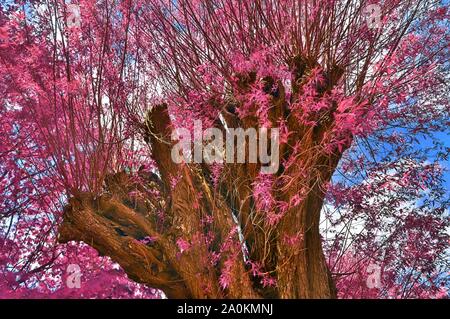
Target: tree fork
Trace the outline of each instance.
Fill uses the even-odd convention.
[[[309,172],[307,176],[284,191],[276,190],[277,198],[288,202],[295,195],[304,191],[303,186],[307,185],[308,193],[299,206],[289,209],[278,224],[272,229],[267,225],[260,229],[252,223],[257,213],[250,198],[252,185],[257,176],[258,164],[226,164],[224,170],[230,180],[223,178],[220,193],[214,191],[207,176],[209,169],[203,165],[173,163],[171,156],[172,142],[170,138],[172,126],[166,104],[156,105],[148,112],[145,124],[145,135],[158,169],[160,177],[153,175],[153,182],[164,197],[164,203],[160,204],[168,220],[160,233],[150,221],[152,207],[135,201],[136,212],[129,204],[134,202],[128,198],[129,189],[127,177],[115,178],[107,183],[111,194],[94,198],[92,194],[81,194],[72,199],[66,208],[60,236],[60,241],[77,240],[85,242],[119,263],[132,279],[162,290],[171,298],[330,298],[336,298],[336,290],[323,254],[319,228],[320,215],[325,193],[323,187],[330,179],[340,158],[340,154],[324,155],[317,151],[326,133],[334,124],[331,116],[317,128],[301,126],[293,120],[285,106],[284,86],[277,82],[277,89],[272,99],[273,106],[269,115],[273,125],[281,117],[286,117],[289,128],[294,134],[290,135],[288,145],[293,145],[296,140],[301,142],[303,148],[309,150],[294,166],[286,171],[282,169],[277,174],[296,176],[301,168]],[[229,238],[242,245],[235,230],[237,226],[233,218],[233,213],[239,216],[245,242],[249,247],[249,255],[255,262],[261,262],[264,270],[277,275],[278,287],[262,287],[255,278],[251,278],[245,265],[243,253],[238,246],[235,251],[223,252],[218,264],[202,265],[201,261],[208,260],[208,248],[200,245],[180,254],[177,239],[193,241],[196,236],[203,233],[202,218],[208,215],[212,217],[216,251]],[[301,90],[303,75],[315,65],[298,58],[292,61],[293,91]],[[230,107],[225,107],[224,115],[228,128],[232,122],[245,128],[258,125],[256,118],[238,119]],[[316,89],[320,95],[331,89],[342,74],[338,68],[323,74],[327,80],[324,86]],[[233,278],[226,289],[220,287],[219,280],[225,264],[231,257]],[[283,237],[302,234],[302,240],[298,247],[288,247],[283,241]],[[154,244],[149,246],[138,241],[146,236],[157,238]],[[282,156],[285,160],[293,150],[283,145]],[[238,182],[237,193],[230,193],[234,187],[231,181]],[[269,77],[265,81],[270,87],[275,84]],[[264,237],[268,230],[271,235],[268,239]],[[242,83],[243,89],[249,83]],[[195,198],[201,192],[202,198]],[[149,197],[155,207],[155,200]],[[269,243],[269,252],[265,243]]]

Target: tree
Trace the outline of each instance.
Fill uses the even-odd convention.
[[[170,298],[333,298],[339,295],[350,296],[349,287],[362,292],[360,296],[374,294],[361,287],[366,269],[373,263],[383,263],[385,288],[376,290],[379,297],[443,296],[440,274],[446,269],[448,195],[444,187],[442,162],[447,160],[449,150],[436,134],[448,130],[449,9],[438,1],[262,1],[129,0],[69,3],[50,1],[39,7],[33,0],[2,8],[0,36],[2,111],[6,140],[2,152],[4,218],[13,225],[15,216],[39,216],[43,209],[51,215],[51,227],[37,226],[44,238],[57,237],[59,242],[82,241],[119,264],[132,280],[163,291]],[[261,173],[261,161],[252,164],[247,155],[245,163],[175,163],[171,155],[177,140],[170,138],[174,129],[183,127],[194,131],[194,119],[225,133],[232,128],[280,128],[280,164],[274,175]],[[321,234],[320,226],[330,223]]]

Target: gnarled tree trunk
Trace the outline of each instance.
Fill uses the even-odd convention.
[[[274,188],[274,196],[288,203],[296,194],[303,193],[301,204],[287,210],[276,225],[264,222],[263,213],[256,208],[252,190],[260,168],[259,164],[225,164],[219,185],[215,188],[211,182],[209,166],[199,164],[175,164],[171,158],[171,122],[166,105],[155,106],[149,113],[146,121],[148,141],[160,174],[140,173],[141,181],[132,180],[124,172],[107,177],[105,194],[97,196],[86,193],[75,194],[66,208],[60,231],[60,242],[83,241],[120,264],[131,279],[162,290],[170,298],[336,298],[335,287],[324,258],[319,230],[319,221],[325,193],[325,186],[331,178],[341,155],[321,152],[320,145],[333,126],[332,113],[324,114],[320,126],[311,127],[298,124],[287,110],[283,86],[279,82],[272,98],[271,122],[284,117],[292,133],[288,142],[280,148],[281,160],[289,158],[293,151],[289,146],[300,140],[304,152],[290,168],[281,167],[276,175],[293,178],[280,187]],[[227,127],[256,127],[258,122],[256,116],[239,119],[234,110],[236,106],[226,105],[222,114]],[[277,285],[264,287],[258,279],[252,276],[246,258],[260,265],[262,270],[277,279]],[[298,93],[308,66],[303,59],[293,59],[293,91]],[[337,68],[325,74],[326,85],[316,88],[320,94],[330,89],[341,75]],[[224,287],[219,284],[224,269],[231,274],[231,281]],[[202,235],[214,233],[213,243],[202,244]],[[135,189],[146,195],[138,199],[129,197],[129,193]],[[184,251],[180,250],[179,239],[194,244]],[[216,263],[211,262],[211,250],[222,252]],[[300,239],[291,245],[285,244],[289,236]],[[225,130],[223,123],[217,123],[218,127]],[[248,251],[241,249],[245,242]],[[250,75],[244,80],[254,81]],[[211,223],[204,223],[208,216]],[[156,190],[161,196],[154,196]]]

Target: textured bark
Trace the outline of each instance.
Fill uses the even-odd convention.
[[[325,195],[325,186],[329,181],[338,163],[341,154],[322,154],[318,149],[326,135],[333,125],[333,117],[329,114],[324,114],[321,124],[315,127],[304,127],[289,116],[282,84],[277,82],[273,95],[270,119],[274,124],[277,119],[285,117],[292,133],[287,144],[292,146],[294,141],[300,141],[305,152],[295,164],[286,169],[282,166],[276,176],[291,176],[292,181],[280,189],[274,190],[276,198],[288,202],[296,194],[307,191],[300,205],[288,210],[276,226],[264,223],[264,213],[257,210],[252,195],[252,188],[260,168],[259,164],[226,164],[217,191],[211,184],[208,165],[176,164],[171,159],[171,122],[166,105],[155,106],[149,111],[146,123],[147,140],[160,174],[141,175],[144,182],[134,182],[124,173],[118,173],[107,177],[105,193],[99,196],[83,193],[75,194],[65,209],[64,220],[60,230],[60,242],[66,242],[72,240],[83,241],[120,264],[131,279],[165,291],[168,298],[336,298],[336,290],[324,258],[319,230],[320,213]],[[176,240],[182,238],[192,242],[207,231],[214,232],[215,239],[211,246],[216,252],[227,239],[239,244],[234,249],[223,252],[217,264],[213,265],[209,259],[208,245],[196,245],[181,254]],[[263,287],[259,281],[252,276],[245,262],[233,215],[237,218],[248,250],[248,257],[277,279],[277,287]],[[222,115],[229,127],[257,127],[258,123],[256,116],[239,119],[235,112],[236,106],[231,102],[224,106]],[[305,73],[315,65],[298,57],[292,60],[293,92],[299,92]],[[327,81],[324,86],[317,88],[319,95],[330,90],[342,74],[338,68],[334,68],[324,75]],[[231,272],[233,281],[223,290],[218,281],[226,263]],[[299,235],[303,238],[296,247],[287,246],[282,238]],[[255,81],[253,74],[242,76],[242,91],[246,90],[250,82]],[[137,189],[148,196],[143,199],[130,199],[128,193]],[[279,150],[281,159],[287,159],[293,150],[286,146]],[[209,216],[213,222],[206,227],[202,221]],[[156,219],[156,212],[161,212],[165,216],[163,221]],[[146,237],[156,238],[148,244],[141,241]],[[270,89],[274,86],[273,81],[267,77],[266,82]],[[157,199],[152,195],[156,189],[162,196]],[[217,123],[218,127],[225,129],[221,123]],[[298,175],[300,171],[308,174]]]

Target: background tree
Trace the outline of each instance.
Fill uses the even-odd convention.
[[[4,274],[39,273],[55,264],[55,250],[69,248],[53,244],[55,237],[61,242],[82,241],[119,264],[130,279],[162,290],[168,297],[221,298],[261,297],[302,298],[365,297],[444,297],[445,284],[448,214],[448,195],[443,165],[450,151],[444,140],[448,129],[448,45],[449,41],[448,8],[440,1],[236,1],[232,0],[196,1],[128,0],[67,3],[60,1],[7,3],[2,7],[0,37],[2,112],[1,162],[3,251],[19,240],[27,239],[28,254],[15,256],[17,268],[6,253]],[[234,127],[280,127],[280,169],[273,175],[260,174],[260,164],[176,164],[172,161],[170,133],[177,127],[192,128],[194,118],[202,120],[204,127],[216,127],[224,131]],[[373,265],[379,265],[382,285],[372,289],[366,285],[367,269]],[[367,22],[369,4],[378,4],[381,11],[379,27]],[[36,282],[36,277],[29,276],[15,285]]]

